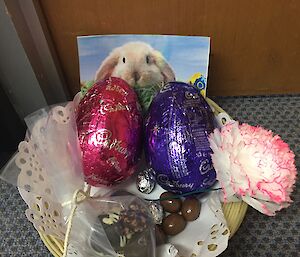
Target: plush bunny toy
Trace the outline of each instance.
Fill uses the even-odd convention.
[[[114,49],[102,63],[96,73],[95,77],[95,81],[101,80],[111,76],[119,77],[126,81],[129,85],[134,86],[139,85],[137,86],[143,87],[164,82],[164,83],[175,80],[175,74],[160,52],[154,49],[149,45],[143,42],[131,42]]]

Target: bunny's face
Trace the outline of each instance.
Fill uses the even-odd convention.
[[[119,57],[118,62],[113,71],[112,76],[120,77],[126,81],[132,86],[136,84],[144,86],[164,81],[164,78],[159,68],[155,62],[155,58],[153,55],[153,50],[150,46],[146,45],[138,44],[127,44],[119,50]]]
[[[99,80],[109,76],[115,76],[123,79],[132,86],[137,85],[141,86],[141,87],[175,80],[175,75],[171,68],[167,63],[159,52],[153,49],[150,45],[140,42],[132,42],[115,49],[112,52],[103,62],[96,74],[95,80]]]

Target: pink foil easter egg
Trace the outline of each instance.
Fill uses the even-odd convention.
[[[141,151],[141,138],[142,118],[136,94],[132,88],[122,79],[112,77],[102,81],[97,82],[93,86],[86,94],[80,102],[77,109],[77,124],[79,140],[82,152],[83,167],[86,182],[93,186],[99,186],[104,185],[109,186],[120,182],[133,174]]]

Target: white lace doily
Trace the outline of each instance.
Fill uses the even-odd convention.
[[[28,208],[25,213],[29,221],[31,221],[36,229],[48,235],[54,236],[60,239],[64,240],[66,229],[66,222],[63,216],[63,209],[62,205],[58,203],[54,193],[54,189],[51,185],[46,171],[39,157],[39,153],[47,153],[47,143],[43,134],[47,122],[56,122],[59,124],[67,124],[70,119],[71,106],[67,105],[66,107],[58,106],[53,108],[51,114],[47,117],[42,117],[38,120],[37,120],[32,128],[31,135],[28,141],[22,141],[19,145],[18,149],[19,151],[15,157],[15,162],[20,171],[18,178],[17,184],[20,194],[28,206]]]

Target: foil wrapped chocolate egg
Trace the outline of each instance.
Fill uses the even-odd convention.
[[[154,172],[152,168],[148,168],[150,169],[146,169],[138,173],[136,181],[136,184],[139,191],[146,194],[150,194],[153,190],[155,188],[156,182]]]
[[[76,117],[79,141],[82,152],[83,169],[86,182],[93,186],[110,185],[120,182],[133,174],[141,151],[141,132],[142,118],[136,94],[132,88],[122,79],[112,77],[102,81],[98,82],[93,85],[81,100],[77,108],[77,119]]]
[[[150,107],[148,116],[146,122],[146,156],[150,165],[155,171],[157,183],[166,190],[176,193],[184,193],[196,190],[201,190],[206,189],[213,185],[216,179],[216,173],[213,167],[211,159],[211,151],[208,139],[209,134],[214,130],[213,114],[209,106],[196,87],[180,82],[170,82],[163,87],[160,92],[154,99]]]
[[[148,203],[148,207],[151,214],[153,220],[155,224],[161,224],[163,219],[164,215],[163,207],[158,203],[154,201],[151,201]]]

